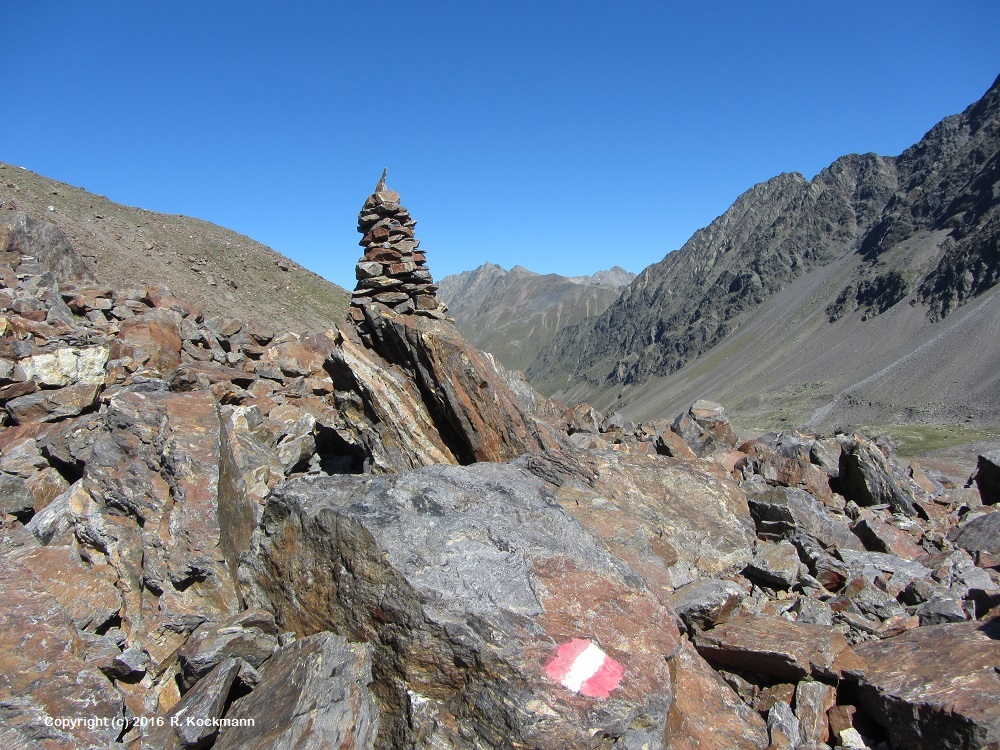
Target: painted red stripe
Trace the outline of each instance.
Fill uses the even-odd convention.
[[[608,698],[611,692],[619,686],[624,672],[624,667],[609,656],[605,656],[605,661],[595,674],[583,683],[579,692],[587,697],[598,698]]]
[[[546,664],[545,669],[547,674],[551,679],[561,682],[569,672],[576,658],[590,645],[591,641],[584,639],[574,639],[568,643],[562,645],[557,649],[556,656]]]

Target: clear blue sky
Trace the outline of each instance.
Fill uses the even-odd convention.
[[[872,151],[893,156],[917,140],[937,121],[979,99],[1000,72],[1000,4],[997,0],[683,3],[574,0],[570,2],[291,2],[147,0],[40,3],[7,1],[5,6],[0,159],[131,205],[203,218],[251,236],[349,289],[358,252],[355,215],[385,166],[414,218],[436,278],[490,262],[576,276],[618,264],[635,272],[664,256],[726,209],[745,188],[786,170],[811,176],[843,153]]]

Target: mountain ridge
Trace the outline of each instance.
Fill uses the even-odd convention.
[[[440,279],[439,294],[449,308],[461,333],[476,347],[495,354],[504,366],[521,371],[532,360],[543,344],[562,328],[598,314],[616,299],[622,287],[633,275],[617,266],[586,276],[567,277],[556,274],[540,274],[519,266],[506,270],[497,264],[486,263],[475,269]]]
[[[298,332],[327,330],[346,315],[349,293],[268,247],[244,235],[203,220],[127,206],[71,185],[42,176],[24,168],[0,162],[0,220],[19,211],[34,219],[50,222],[63,232],[101,282],[117,288],[164,284],[199,308],[213,315],[260,321],[274,327]]]
[[[784,173],[752,187],[716,220],[694,234],[682,248],[644,270],[600,317],[561,330],[525,371],[538,389],[571,401],[582,400],[627,411],[634,396],[629,392],[665,378],[707,356],[779,292],[843,257],[848,259],[836,287],[818,289],[828,326],[815,328],[814,335],[824,335],[843,316],[874,318],[905,302],[921,309],[923,323],[907,323],[909,334],[943,319],[996,284],[1000,266],[1000,210],[997,199],[1000,92],[1000,78],[979,102],[933,126],[922,140],[896,157],[859,154],[843,156],[809,180],[796,173]],[[820,298],[800,301],[799,313],[820,303]],[[641,413],[648,417],[653,403],[648,397]],[[862,367],[865,363],[846,361],[837,367]],[[957,350],[945,367],[956,367]],[[794,356],[794,347],[785,346],[787,356]],[[671,409],[683,406],[668,399]],[[958,401],[961,394],[944,394]],[[729,398],[735,416],[738,406]]]

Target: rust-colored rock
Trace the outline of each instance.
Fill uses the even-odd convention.
[[[928,626],[914,629],[895,637],[859,645],[856,651],[867,667],[860,688],[862,706],[889,731],[891,747],[897,750],[916,747],[957,748],[972,750],[1000,742],[1000,672],[1000,620]]]
[[[686,638],[683,646],[671,663],[675,698],[668,717],[668,747],[672,750],[745,750],[766,748],[768,744],[768,733],[766,725],[757,712],[746,705],[709,664],[704,661]]]
[[[112,722],[123,715],[123,699],[105,675],[87,662],[85,646],[64,610],[29,568],[7,557],[0,557],[0,702],[3,707],[3,720],[25,738],[39,743],[44,747],[110,747],[122,730]],[[65,722],[77,717],[95,717],[93,722]]]
[[[549,451],[525,456],[517,462],[556,487],[556,496],[565,509],[606,543],[608,548],[643,574],[656,591],[666,596],[675,588],[691,581],[692,568],[710,576],[741,570],[750,557],[754,534],[745,495],[717,464],[707,461],[689,462],[663,456],[604,451]]]
[[[699,653],[710,663],[759,673],[780,679],[797,681],[809,676],[830,681],[840,679],[845,675],[858,675],[865,666],[839,632],[832,627],[792,622],[779,617],[738,617],[730,620],[698,636],[696,644]]]
[[[122,321],[116,343],[112,350],[112,358],[129,357],[141,371],[156,377],[169,378],[181,363],[180,315],[174,309],[154,309]]]

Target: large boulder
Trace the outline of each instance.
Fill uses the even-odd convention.
[[[0,702],[3,718],[16,742],[22,742],[24,747],[109,747],[121,733],[120,719],[123,715],[123,698],[107,677],[88,661],[86,647],[64,609],[30,568],[7,556],[0,558],[0,665]]]
[[[982,454],[977,457],[977,466],[970,480],[975,482],[979,490],[982,502],[987,505],[994,505],[1000,503],[1000,449]]]
[[[858,675],[863,669],[863,665],[840,632],[831,626],[793,622],[779,617],[754,617],[742,616],[730,620],[704,633],[698,634],[695,644],[699,652],[706,660],[715,665],[758,673],[782,680],[796,681],[809,677],[830,681],[842,679],[846,675]]]
[[[926,515],[920,503],[927,498],[927,494],[909,477],[902,473],[875,442],[856,435],[842,442],[838,477],[840,491],[848,498],[863,506],[888,504],[894,512],[909,516]]]
[[[562,510],[547,485],[516,466],[484,463],[468,467],[436,466],[392,477],[337,476],[296,480],[276,490],[268,500],[253,552],[240,570],[251,601],[272,608],[279,625],[305,637],[327,629],[374,645],[373,677],[382,715],[380,746],[472,747],[598,748],[618,739],[630,747],[663,748],[672,691],[669,661],[681,646],[674,616],[632,570],[607,553],[587,531]]]
[[[755,530],[744,493],[714,461],[685,461],[664,456],[607,451],[577,451],[551,451],[523,456],[516,462],[552,485],[560,504],[606,544],[611,551],[637,569],[662,596],[700,575],[719,576],[741,570],[750,559]]]
[[[43,268],[49,271],[60,281],[79,280],[93,280],[93,275],[82,258],[73,248],[65,234],[50,222],[37,220],[22,212],[18,211],[7,215],[0,223],[0,257],[8,253],[35,258]]]
[[[336,748],[340,750],[367,750],[374,747],[380,723],[380,714],[370,687],[372,680],[372,648],[366,644],[349,644],[343,637],[324,632],[299,640],[280,649],[262,668],[260,681],[252,692],[236,701],[225,717],[225,725],[213,747],[217,750],[285,750],[289,748]]]
[[[861,705],[890,732],[890,747],[900,750],[918,747],[969,750],[996,746],[1000,737],[1000,620],[926,626],[889,638],[860,645],[855,649],[867,667],[860,687]]]

